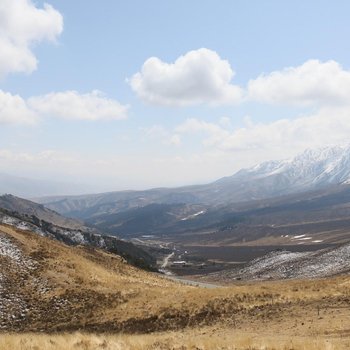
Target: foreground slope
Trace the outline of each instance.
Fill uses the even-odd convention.
[[[81,246],[75,247],[67,246],[54,240],[40,236],[34,233],[17,229],[8,225],[0,225],[0,291],[1,295],[0,304],[0,328],[8,330],[75,330],[85,328],[106,330],[111,329],[124,329],[132,326],[127,321],[137,315],[142,318],[142,313],[146,311],[142,300],[158,298],[166,290],[171,288],[172,283],[133,267],[120,257],[103,251]],[[139,304],[138,310],[128,306],[129,301],[135,306]]]
[[[150,270],[156,270],[156,261],[154,257],[141,248],[129,242],[113,237],[102,234],[95,229],[84,226],[78,221],[74,219],[68,219],[44,207],[33,202],[10,195],[0,196],[0,223],[8,224],[28,231],[32,231],[42,236],[49,237],[63,242],[70,245],[84,245],[102,249],[123,256],[129,263]]]
[[[348,324],[350,317],[350,276],[322,280],[252,283],[212,289],[207,289],[180,284],[131,266],[119,257],[103,251],[81,246],[71,247],[51,239],[7,225],[0,225],[0,328],[2,332],[15,331],[66,332],[81,331],[99,333],[98,337],[91,335],[32,335],[24,334],[2,335],[0,339],[0,349],[30,349],[34,348],[59,349],[65,348],[87,349],[250,349],[255,344],[265,345],[264,349],[282,349],[281,344],[289,345],[293,342],[293,349],[305,349],[304,344],[309,344],[308,349],[346,349],[350,344]],[[113,336],[104,336],[103,332],[114,332]],[[116,335],[122,332],[129,335]]]

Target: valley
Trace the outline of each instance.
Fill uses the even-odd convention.
[[[7,194],[0,197],[0,332],[0,349],[16,348],[27,349],[153,349],[203,350],[222,349],[246,350],[251,349],[347,349],[350,345],[349,323],[350,319],[350,187],[344,179],[340,182],[323,180],[315,185],[295,186],[300,174],[290,169],[301,160],[297,157],[294,161],[261,165],[238,173],[231,178],[223,179],[211,184],[181,188],[115,192],[80,196],[37,198],[33,201]],[[312,170],[321,169],[324,175],[324,151],[316,154]],[[284,185],[284,190],[268,192],[270,184],[273,188]],[[290,179],[281,182],[281,176],[276,181],[276,172]]]
[[[350,32],[350,1],[239,0],[143,1],[0,0],[0,350],[350,350],[350,51],[348,47]]]

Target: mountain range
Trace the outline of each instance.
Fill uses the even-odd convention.
[[[291,159],[264,162],[253,167],[241,170],[231,176],[220,179],[210,184],[175,188],[160,188],[142,191],[123,191],[98,194],[75,196],[63,196],[39,198],[39,202],[55,208],[60,212],[68,212],[78,213],[92,207],[105,206],[108,210],[112,204],[116,212],[153,203],[165,203],[169,204],[178,203],[195,203],[217,205],[269,198],[294,193],[319,189],[331,185],[350,184],[350,144],[340,146],[326,147],[314,149],[308,149]]]
[[[146,234],[175,235],[184,234],[188,240],[192,233],[216,232],[214,241],[237,242],[244,240],[259,239],[267,235],[284,235],[286,231],[292,234],[307,231],[313,232],[321,226],[340,233],[337,238],[343,237],[350,219],[350,213],[348,208],[350,183],[350,144],[341,146],[327,147],[307,150],[291,159],[265,162],[250,168],[241,170],[232,176],[223,178],[210,184],[175,188],[159,188],[142,191],[122,191],[97,194],[73,196],[47,197],[36,199],[41,204],[64,215],[81,220],[88,225],[120,237],[138,237]]]

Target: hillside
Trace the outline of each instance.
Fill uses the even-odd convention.
[[[33,202],[10,194],[0,196],[0,208],[8,210],[8,211],[17,212],[24,215],[37,217],[39,220],[43,220],[51,223],[58,226],[74,229],[80,229],[89,230],[83,223],[75,219],[71,219],[63,216],[54,211],[47,208],[42,205]]]
[[[29,349],[34,347],[52,349],[72,348],[81,349],[175,349],[193,349],[194,344],[199,349],[239,348],[246,349],[259,345],[266,349],[281,348],[293,342],[293,349],[304,349],[306,343],[309,349],[346,349],[350,341],[348,331],[350,281],[348,276],[341,276],[334,279],[321,280],[260,283],[208,289],[180,284],[130,266],[121,258],[103,251],[81,246],[77,247],[67,246],[57,241],[6,225],[0,225],[0,263],[1,267],[0,300],[0,332],[11,331],[22,332],[10,335],[2,334],[0,341],[0,349]],[[83,330],[85,335],[61,333]],[[40,335],[21,333],[41,331]],[[44,335],[53,331],[58,333]],[[98,332],[98,336],[89,334]]]
[[[83,226],[79,223],[73,220],[73,228],[59,226],[51,222],[45,221],[34,215],[25,214],[4,209],[0,207],[0,223],[7,224],[20,229],[33,232],[41,236],[46,237],[60,241],[66,244],[75,246],[82,245],[95,248],[99,248],[111,253],[117,254],[123,257],[131,264],[150,270],[156,270],[156,261],[154,257],[141,248],[136,246],[130,242],[124,241],[112,236],[103,235],[95,230]],[[53,218],[54,222],[61,222],[68,223],[72,220],[66,220],[55,212]],[[15,197],[11,197],[12,201],[21,203],[22,199]],[[31,202],[25,201],[26,205],[26,209],[30,208]],[[44,207],[39,213],[39,216],[43,211],[45,215],[47,212]],[[20,211],[20,206],[18,205],[15,207]],[[49,218],[52,217],[50,209],[49,212]],[[32,203],[34,208],[36,208],[35,203]],[[23,212],[29,211],[25,210]]]
[[[287,250],[279,250],[273,251],[263,256],[251,261],[244,266],[215,273],[205,276],[206,280],[220,281],[245,280],[273,280],[302,278],[306,279],[315,278],[324,278],[335,275],[346,274],[350,273],[350,243],[333,248],[321,249],[317,251],[291,252]],[[301,240],[306,237],[299,237]]]
[[[121,329],[131,327],[128,322],[134,315],[134,309],[130,307],[125,308],[130,299],[136,305],[150,293],[155,297],[163,289],[171,288],[172,283],[161,279],[128,265],[121,257],[88,247],[71,247],[31,232],[17,229],[7,225],[0,225],[1,302],[0,307],[0,326],[2,330],[29,330],[33,331],[74,330],[85,328],[96,329]],[[137,313],[141,317],[143,309],[141,305]]]

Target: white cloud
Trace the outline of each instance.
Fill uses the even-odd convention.
[[[172,145],[179,146],[181,143],[181,139],[180,135],[176,134],[174,134],[170,137],[169,142]]]
[[[153,125],[150,127],[141,128],[140,130],[142,131],[144,135],[150,138],[167,138],[169,135],[168,131],[162,126],[157,124],[158,125]]]
[[[15,124],[33,124],[42,118],[52,117],[70,120],[89,120],[93,121],[104,120],[119,120],[127,118],[128,106],[122,105],[117,101],[106,97],[100,92],[96,91],[84,94],[80,94],[75,91],[69,91],[47,94],[47,95],[32,97],[26,100],[18,95],[14,95],[0,90],[0,124],[10,123]]]
[[[44,4],[43,8],[37,8],[35,4],[30,0],[1,0],[0,5],[0,77],[12,72],[19,72],[30,73],[36,69],[37,65],[37,59],[31,50],[34,45],[44,40],[53,41],[59,36],[63,29],[63,18],[61,14],[50,5]]]
[[[175,132],[182,134],[200,133],[204,133],[208,135],[204,140],[204,144],[209,146],[214,145],[221,144],[222,140],[227,138],[231,134],[227,130],[223,129],[220,125],[214,123],[210,123],[205,121],[194,118],[190,118],[183,123],[179,125],[175,128]]]
[[[177,146],[181,145],[181,136],[178,134],[174,133],[174,134],[170,133],[167,129],[160,125],[153,125],[153,126],[146,128],[142,128],[140,129],[143,134],[148,138],[155,139],[159,139],[165,145],[170,145]]]
[[[228,129],[232,127],[231,120],[231,118],[224,116],[225,117],[221,117],[219,121],[219,124],[223,127]]]
[[[205,48],[202,48],[197,50],[191,51],[180,57],[173,63],[167,63],[162,61],[156,57],[152,57],[145,61],[140,72],[135,74],[129,81],[132,88],[140,98],[149,103],[158,105],[181,106],[201,104],[206,103],[212,105],[230,103],[236,103],[240,101],[242,97],[242,91],[238,86],[231,84],[234,73],[228,61],[221,59],[216,52]]]
[[[49,94],[30,98],[28,101],[29,106],[43,116],[49,116],[71,120],[118,120],[127,118],[127,114],[128,106],[122,105],[115,100],[105,97],[104,94],[98,91],[94,91],[90,93],[80,94],[75,91],[67,91],[63,92],[51,93]]]
[[[350,86],[350,71],[344,70],[340,64],[334,61],[328,61],[323,63],[318,60],[309,60],[297,67],[286,68],[281,71],[275,71],[268,74],[264,74],[253,80],[250,80],[248,84],[248,91],[249,99],[271,104],[292,105],[299,105],[303,106],[314,105],[324,105],[349,104]]]
[[[255,123],[249,118],[245,118],[245,126],[230,131],[218,124],[208,122],[196,119],[189,119],[175,128],[175,131],[182,134],[204,132],[203,140],[203,144],[211,149],[226,152],[231,155],[240,153],[249,152],[251,159],[255,158],[258,153],[264,160],[282,158],[293,155],[298,152],[306,148],[316,147],[328,144],[335,144],[348,141],[350,132],[350,107],[343,106],[341,107],[332,107],[322,108],[316,113],[294,119],[281,119],[276,121],[263,123]]]
[[[321,146],[327,144],[334,144],[348,141],[350,132],[350,107],[328,107],[321,109],[314,114],[293,119],[282,119],[269,123],[251,123],[245,127],[237,129],[220,143],[220,148],[231,150],[250,149],[254,150],[263,149],[267,150],[271,153],[270,158],[279,152],[295,152],[300,151],[306,148]]]
[[[19,124],[33,124],[37,121],[38,117],[35,112],[32,111],[28,106],[26,101],[21,97],[17,95],[13,95],[9,93],[0,90],[0,124],[4,123]]]

